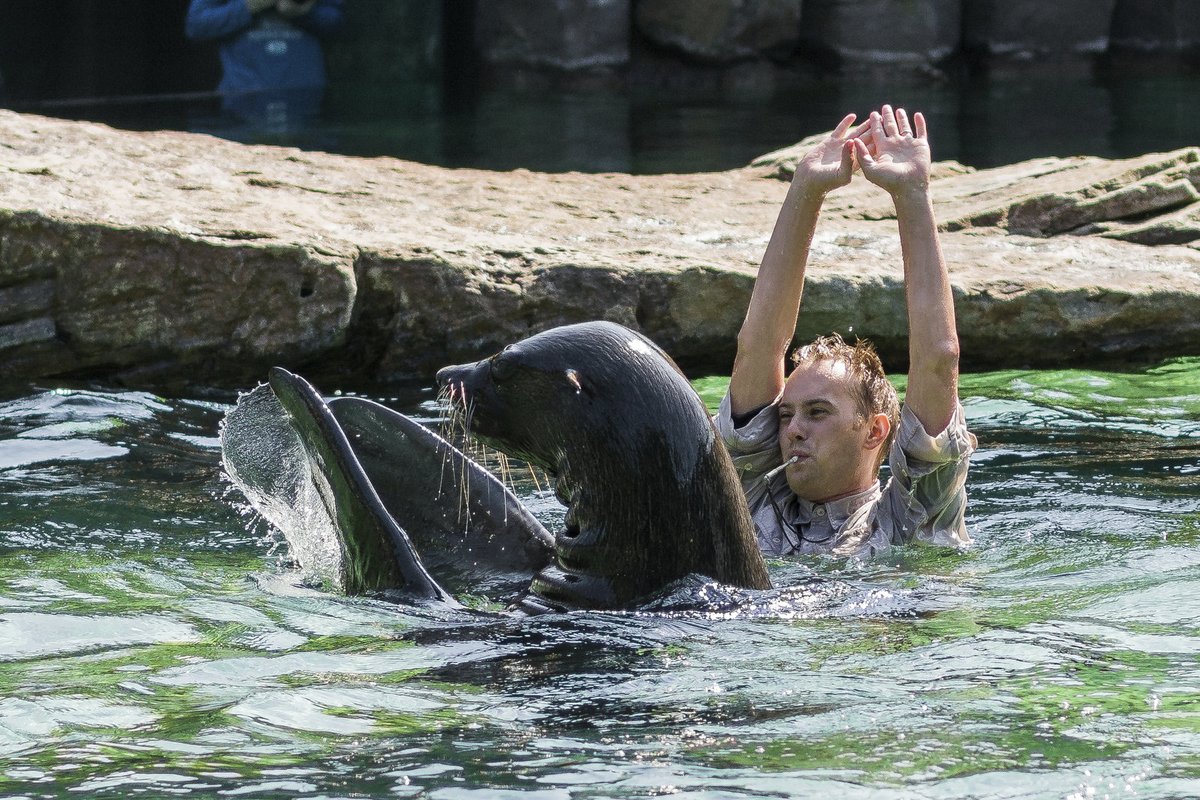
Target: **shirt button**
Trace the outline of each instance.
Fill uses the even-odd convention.
[[[814,514],[819,517],[823,517],[825,514],[825,510],[823,506],[819,506],[814,509]]]

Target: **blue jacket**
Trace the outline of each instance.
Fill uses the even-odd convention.
[[[193,40],[219,40],[222,77],[218,89],[223,95],[225,108],[245,116],[260,116],[267,113],[300,116],[316,112],[326,80],[323,54],[319,38],[335,33],[343,20],[343,0],[318,0],[309,14],[290,21],[272,10],[252,16],[243,0],[191,0],[185,23],[185,34]]]

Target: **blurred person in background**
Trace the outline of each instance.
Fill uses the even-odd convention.
[[[185,23],[185,33],[192,41],[218,41],[222,75],[218,88],[225,114],[254,127],[278,132],[311,119],[319,112],[326,83],[326,75],[322,41],[336,34],[343,21],[343,1],[338,0],[191,0]]]

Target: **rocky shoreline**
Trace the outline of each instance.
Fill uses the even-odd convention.
[[[427,381],[439,365],[476,358],[540,329],[586,319],[608,319],[641,329],[692,372],[728,371],[736,335],[797,149],[769,155],[742,169],[696,175],[552,174],[445,169],[387,158],[365,159],[235,143],[179,132],[129,133],[105,127],[0,111],[0,374],[8,380],[92,377],[145,388],[179,384],[243,387],[277,363],[340,382]],[[1146,361],[1200,352],[1200,149],[1188,149],[1116,161],[1088,157],[1040,159],[978,172],[953,163],[938,164],[934,194],[956,298],[965,369]],[[814,245],[800,338],[831,330],[872,339],[894,370],[904,366],[906,325],[895,224],[887,197],[861,179],[830,197]]]

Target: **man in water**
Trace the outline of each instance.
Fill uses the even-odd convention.
[[[800,160],[763,259],[741,331],[729,389],[715,420],[742,480],[764,554],[824,553],[863,559],[910,540],[961,547],[970,542],[964,525],[966,473],[976,439],[967,431],[957,392],[959,349],[950,284],[938,237],[929,190],[931,159],[924,116],[885,106],[856,128],[854,114],[845,117],[830,136]],[[838,335],[823,337],[793,353],[794,371],[785,379],[785,357],[796,328],[809,249],[825,194],[848,183],[856,169],[892,196],[899,227],[909,325],[910,368],[903,410],[871,346],[845,343]],[[886,456],[892,477],[881,487],[878,469]]]

